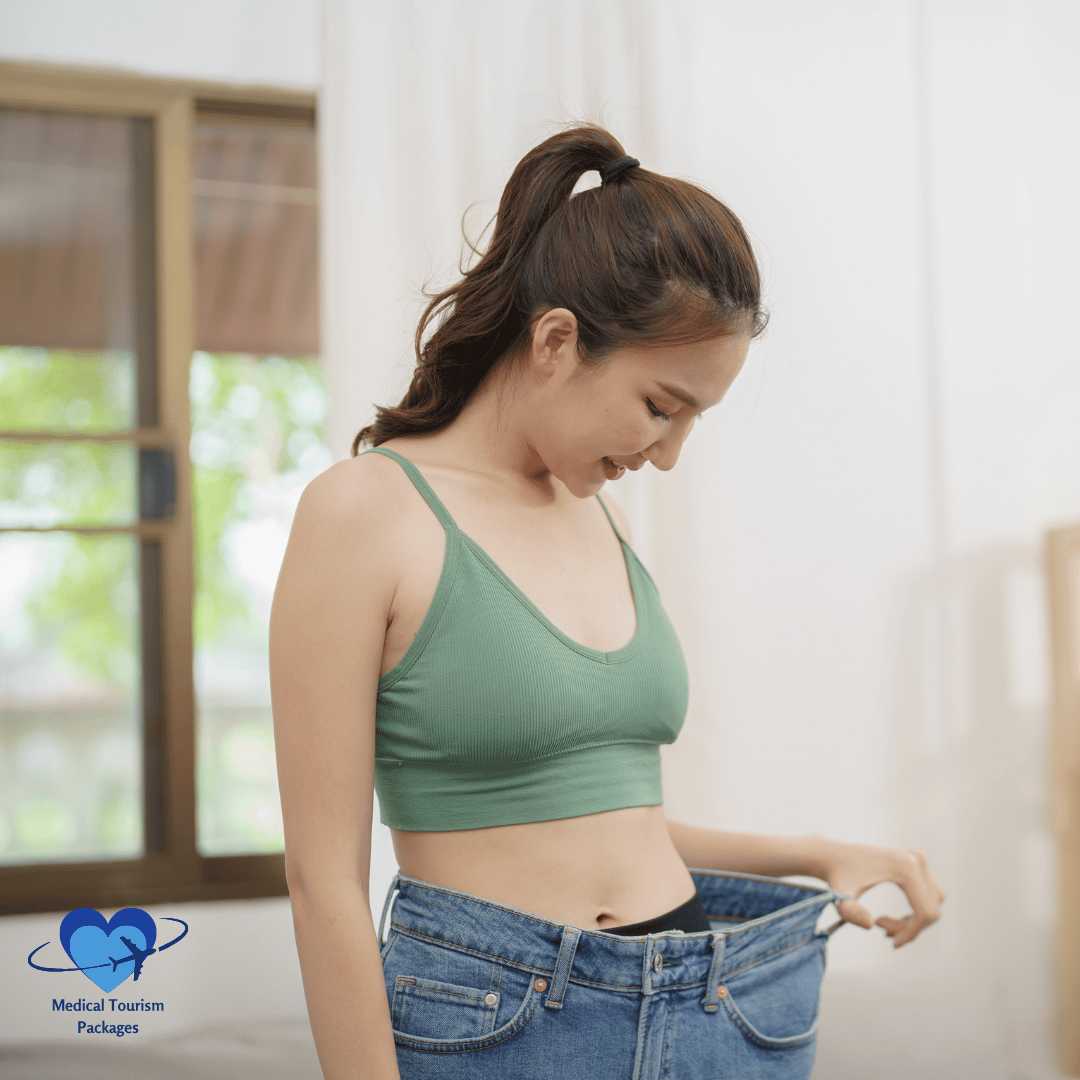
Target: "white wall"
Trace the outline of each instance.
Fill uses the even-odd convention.
[[[0,59],[128,70],[151,75],[310,90],[317,89],[321,8],[318,0],[42,0],[3,0],[0,4]],[[188,941],[159,959],[161,977],[142,993],[166,1003],[165,1013],[139,1017],[142,1034],[162,1035],[199,1025],[248,1017],[303,1017],[305,1009],[287,899],[164,906],[147,908],[153,917],[180,916],[192,925]],[[51,1011],[52,996],[81,994],[96,989],[78,975],[80,985],[61,983],[72,976],[46,977],[32,971],[24,961],[31,950],[46,941],[56,942],[60,915],[0,918],[0,953],[5,959],[5,977],[0,982],[0,1043],[77,1039],[71,1013],[61,1018]],[[140,988],[128,981],[116,993],[137,1000]]]

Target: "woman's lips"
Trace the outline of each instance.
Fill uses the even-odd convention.
[[[616,480],[620,478],[626,470],[626,466],[615,462],[606,457],[601,460],[603,460],[604,472],[608,480]]]

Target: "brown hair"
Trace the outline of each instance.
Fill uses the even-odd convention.
[[[750,242],[739,220],[724,204],[694,184],[633,166],[602,186],[571,195],[582,173],[603,169],[626,153],[611,133],[594,124],[578,124],[552,136],[530,151],[516,166],[502,194],[489,248],[457,283],[431,297],[415,333],[416,366],[409,389],[397,407],[377,407],[377,421],[358,432],[352,449],[355,456],[362,441],[377,445],[397,436],[435,433],[455,420],[477,387],[503,356],[515,355],[528,347],[533,322],[551,308],[566,307],[578,318],[578,352],[581,363],[595,366],[620,347],[691,342],[749,329],[755,335],[764,328],[759,272]]]

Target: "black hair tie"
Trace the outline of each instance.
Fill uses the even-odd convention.
[[[600,171],[601,187],[605,186],[621,174],[627,170],[634,167],[640,166],[640,162],[636,158],[626,155],[616,159]]]

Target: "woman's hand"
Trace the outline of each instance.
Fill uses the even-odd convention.
[[[774,877],[811,876],[824,880],[835,890],[857,897],[879,883],[894,882],[904,891],[914,911],[900,920],[884,916],[875,920],[894,941],[894,948],[907,943],[939,918],[945,894],[928,867],[925,855],[921,851],[903,850],[833,840],[818,834],[776,836],[708,829],[667,820],[672,843],[687,866],[724,871],[746,872]],[[868,908],[854,900],[841,900],[837,906],[842,919],[870,930],[876,923]]]
[[[938,920],[945,893],[929,868],[926,857],[922,851],[896,849],[836,841],[830,841],[830,850],[821,875],[833,889],[858,897],[876,884],[892,881],[902,889],[913,909],[911,913],[900,919],[882,916],[874,920],[872,913],[862,904],[854,900],[842,900],[837,906],[841,919],[867,929],[877,925],[885,929],[895,948],[910,942],[925,928]]]

